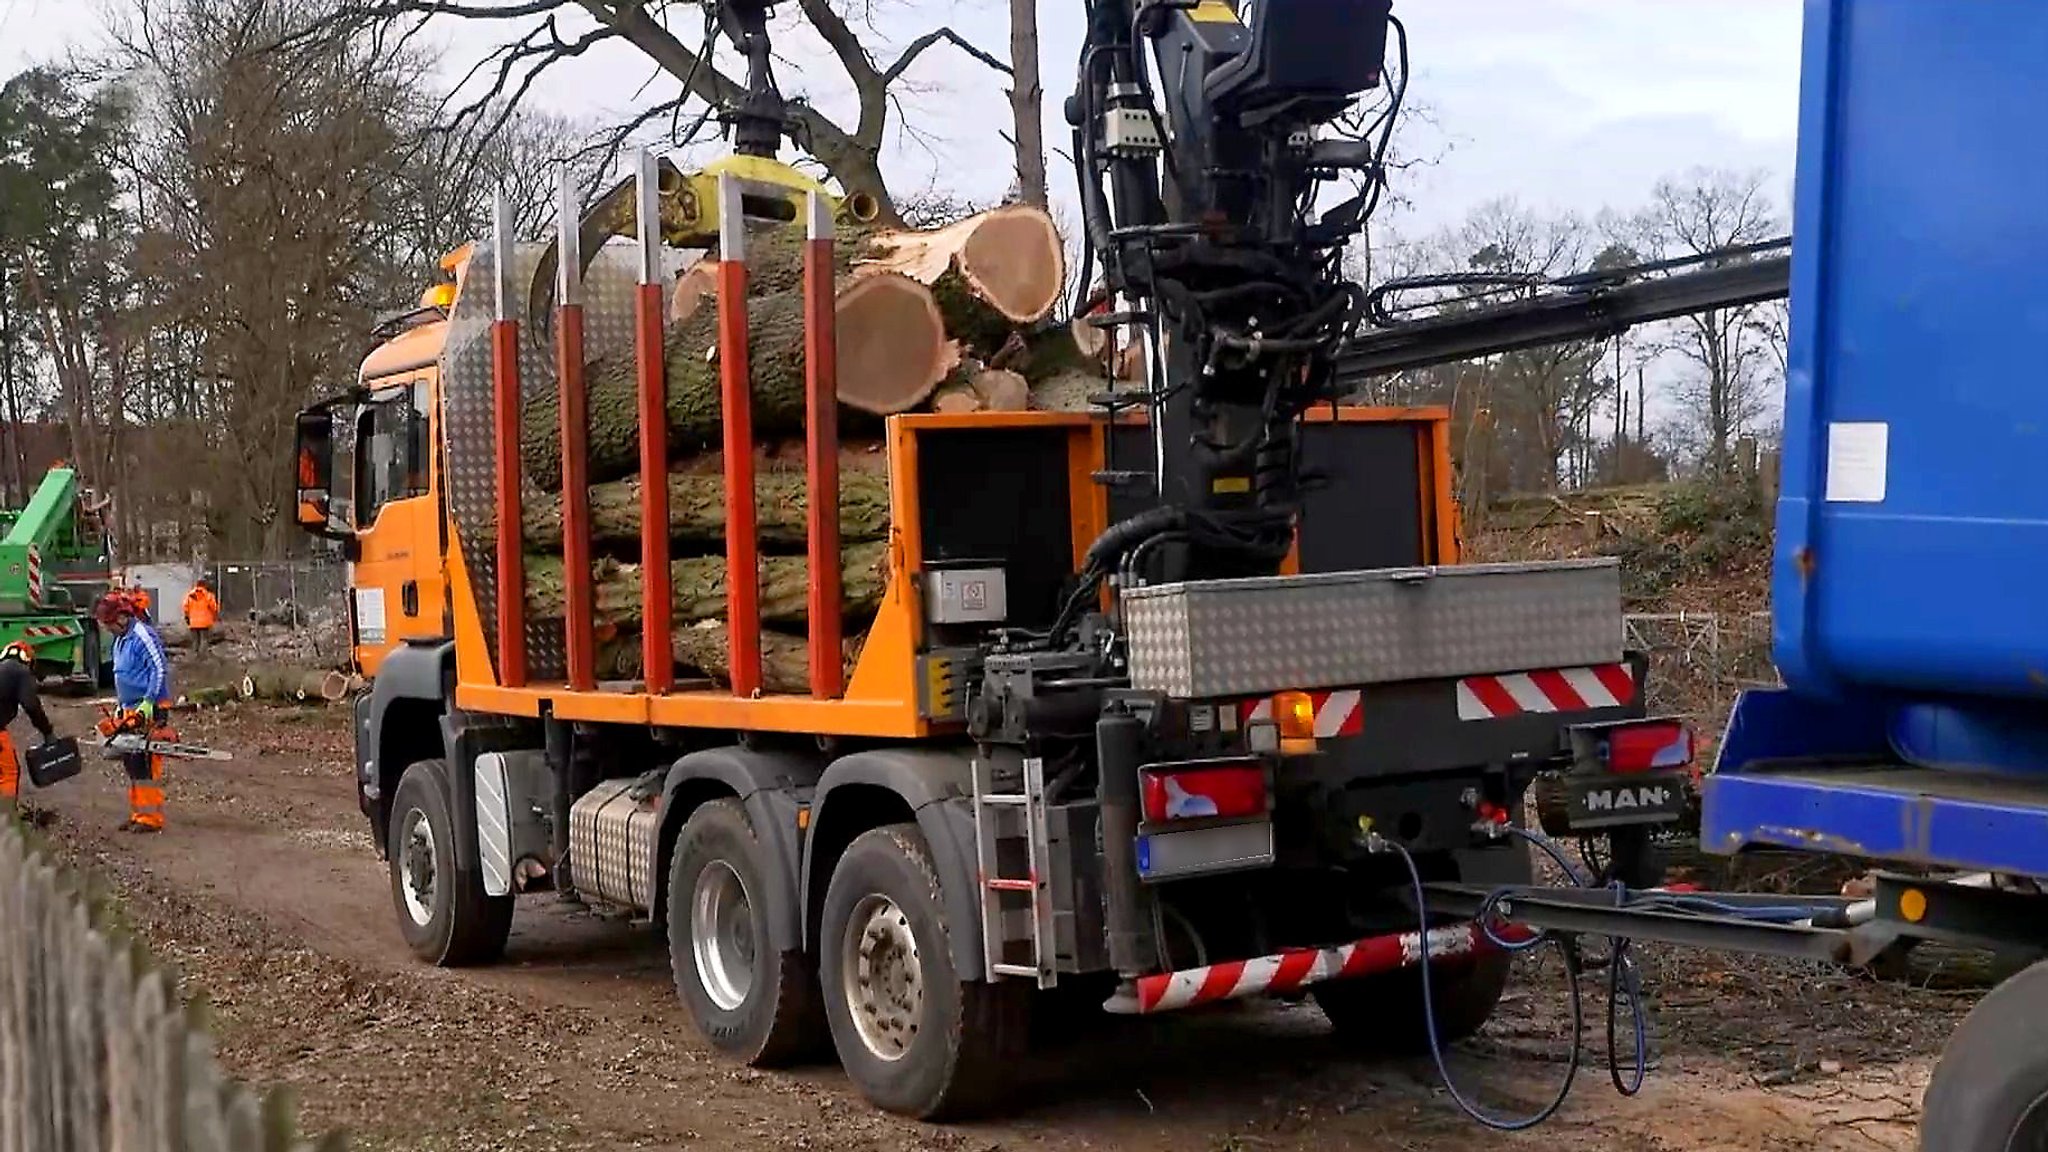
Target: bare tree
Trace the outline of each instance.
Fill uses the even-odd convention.
[[[1689,316],[1671,323],[1665,346],[1687,362],[1691,370],[1678,383],[1674,393],[1682,406],[1680,434],[1696,442],[1704,465],[1714,475],[1729,469],[1735,437],[1751,429],[1767,410],[1774,348],[1783,346],[1757,325],[1761,306],[1751,305]],[[1780,234],[1784,225],[1766,190],[1766,173],[1698,169],[1657,183],[1651,205],[1639,217],[1638,232],[1659,256],[1702,255],[1761,242]]]
[[[115,30],[120,61],[142,80],[142,127],[148,142],[137,158],[146,227],[139,238],[136,270],[150,282],[157,320],[189,360],[188,428],[202,440],[196,448],[172,441],[180,455],[153,459],[157,479],[193,490],[208,508],[211,534],[226,547],[276,554],[285,546],[283,510],[289,505],[289,476],[277,464],[277,445],[289,442],[294,413],[316,394],[351,380],[372,314],[416,282],[419,242],[408,236],[421,181],[435,176],[421,161],[429,61],[400,43],[368,37],[306,41],[287,51],[274,47],[328,9],[322,0],[176,0],[138,10]]]
[[[1014,127],[1011,139],[1015,155],[1018,198],[1025,203],[1043,207],[1048,205],[1047,171],[1041,121],[1043,96],[1039,78],[1039,44],[1036,2],[1032,0],[1009,0],[1011,85],[1009,90]]]
[[[1590,414],[1606,393],[1597,373],[1600,347],[1595,341],[1577,341],[1496,356],[1491,374],[1494,393],[1492,426],[1501,438],[1509,482],[1517,488],[1551,490],[1559,486],[1561,461],[1583,439]],[[1484,204],[1452,235],[1452,243],[1468,254],[1465,263],[1475,273],[1498,278],[1507,295],[1527,295],[1541,290],[1543,280],[1584,269],[1593,255],[1593,234],[1582,218],[1569,214],[1547,217],[1527,210],[1509,199]]]
[[[505,40],[471,75],[483,79],[484,93],[454,111],[447,126],[482,142],[496,136],[543,73],[605,44],[635,48],[678,84],[678,92],[645,108],[616,130],[614,142],[666,117],[681,143],[692,139],[714,110],[736,108],[747,91],[716,59],[711,7],[693,0],[331,0],[331,14],[319,22],[320,34],[347,36],[372,28],[402,44],[428,20],[444,18],[503,22],[509,31]],[[886,220],[897,216],[880,166],[897,85],[922,55],[937,45],[949,45],[1008,77],[1012,67],[943,24],[914,37],[885,62],[875,56],[848,18],[827,0],[794,0],[802,19],[830,50],[856,99],[857,111],[851,128],[833,120],[800,95],[787,101],[787,139],[822,166],[847,191],[874,195]],[[695,25],[688,15],[702,15],[704,36],[694,48],[672,30],[670,24]],[[701,109],[682,132],[683,115],[694,107]],[[1036,82],[1018,87],[1035,92]]]

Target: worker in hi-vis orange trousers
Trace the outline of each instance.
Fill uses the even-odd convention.
[[[171,701],[167,652],[155,629],[140,612],[130,596],[118,591],[102,596],[94,612],[99,623],[114,633],[113,662],[118,714],[101,725],[109,737],[116,732],[143,732],[150,741],[172,741],[179,738],[160,715]],[[127,831],[158,832],[165,826],[163,756],[138,753],[121,757],[129,779],[130,819],[121,827]]]
[[[45,742],[55,737],[53,727],[41,704],[33,662],[33,650],[26,642],[14,641],[0,648],[0,802],[11,806],[18,800],[21,764],[8,730],[17,715],[25,714]]]

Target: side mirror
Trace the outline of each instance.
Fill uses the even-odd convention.
[[[324,406],[299,413],[295,423],[295,519],[301,529],[317,536],[330,539],[341,539],[350,535],[345,524],[340,523],[334,515],[331,487],[333,468],[333,409]]]

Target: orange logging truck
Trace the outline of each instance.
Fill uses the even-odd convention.
[[[772,1066],[831,1050],[876,1106],[924,1118],[956,1116],[997,1103],[1025,1014],[1052,990],[1121,1013],[1154,1013],[1248,995],[1308,992],[1343,1034],[1385,1048],[1428,1044],[1419,963],[1429,957],[1435,1030],[1446,1039],[1478,1029],[1500,998],[1507,962],[1468,921],[1419,922],[1396,843],[1431,881],[1486,886],[1529,879],[1527,846],[1498,832],[1535,783],[1552,789],[1558,829],[1603,839],[1619,875],[1647,884],[1647,828],[1679,816],[1690,738],[1644,713],[1644,659],[1623,649],[1618,571],[1610,562],[1460,566],[1446,411],[1318,407],[1296,420],[1301,459],[1324,481],[1304,493],[1287,555],[1268,570],[1212,579],[1159,579],[1173,533],[1130,548],[1131,524],[1164,523],[1157,474],[1190,444],[1154,432],[1147,411],[903,414],[886,420],[887,537],[879,607],[848,672],[843,660],[831,267],[833,220],[853,208],[770,158],[740,155],[688,176],[644,158],[636,186],[638,241],[604,241],[566,193],[555,251],[512,245],[508,230],[447,260],[448,275],[364,362],[357,386],[298,420],[298,520],[348,552],[355,656],[372,685],[355,703],[355,788],[388,863],[399,929],[421,958],[449,966],[499,958],[521,897],[549,890],[635,911],[666,935],[681,1004],[707,1040],[737,1060]],[[723,611],[731,658],[717,681],[676,676],[667,485],[639,486],[639,668],[630,680],[600,676],[596,565],[587,488],[586,358],[636,358],[641,475],[666,473],[662,320],[676,265],[656,229],[682,202],[717,249],[726,572],[758,572],[742,224],[806,227],[808,692],[765,691],[755,582],[733,579]],[[561,599],[550,614],[531,609],[520,438],[522,402],[552,390],[560,415]],[[536,283],[554,294],[552,319],[518,307]]]

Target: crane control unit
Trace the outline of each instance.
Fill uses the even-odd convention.
[[[1480,1028],[1501,996],[1508,956],[1464,912],[1425,916],[1412,895],[1420,881],[1491,888],[1530,880],[1529,846],[1502,831],[1538,779],[1562,790],[1567,830],[1609,842],[1613,881],[1656,882],[1648,830],[1684,813],[1693,741],[1681,724],[1646,714],[1645,657],[1625,650],[1615,561],[1463,565],[1445,410],[1344,407],[1344,342],[1365,328],[1372,299],[1340,274],[1340,252],[1380,199],[1389,136],[1406,86],[1406,36],[1384,0],[1263,0],[1243,16],[1222,2],[1095,0],[1067,114],[1080,163],[1087,260],[1119,302],[1097,319],[1137,337],[1153,366],[1146,391],[1103,390],[1099,411],[894,415],[885,425],[890,521],[881,607],[848,671],[836,611],[809,613],[809,694],[761,690],[759,606],[738,578],[726,603],[730,682],[677,680],[667,638],[666,485],[640,485],[644,669],[630,682],[594,674],[584,360],[608,355],[636,361],[642,477],[666,468],[661,320],[680,245],[717,239],[728,571],[751,572],[756,556],[743,260],[748,226],[805,227],[810,330],[806,509],[814,607],[837,602],[837,449],[829,279],[834,226],[873,214],[772,159],[785,128],[768,66],[765,5],[741,0],[720,10],[751,71],[730,158],[688,175],[644,157],[636,180],[586,215],[565,189],[559,240],[545,249],[512,244],[509,225],[445,262],[448,274],[365,360],[356,386],[299,418],[298,522],[349,552],[355,653],[372,686],[356,703],[356,794],[385,856],[400,930],[420,957],[439,964],[484,963],[502,954],[520,896],[549,891],[644,914],[667,936],[681,1002],[707,1039],[735,1059],[768,1066],[832,1049],[869,1101],[929,1119],[999,1106],[1033,998],[1057,992],[1137,1015],[1262,993],[1310,993],[1340,1033],[1374,1047],[1423,1047]],[[565,612],[538,616],[523,595],[521,403],[546,389],[559,398]],[[1361,123],[1360,100],[1378,91],[1383,116]]]

